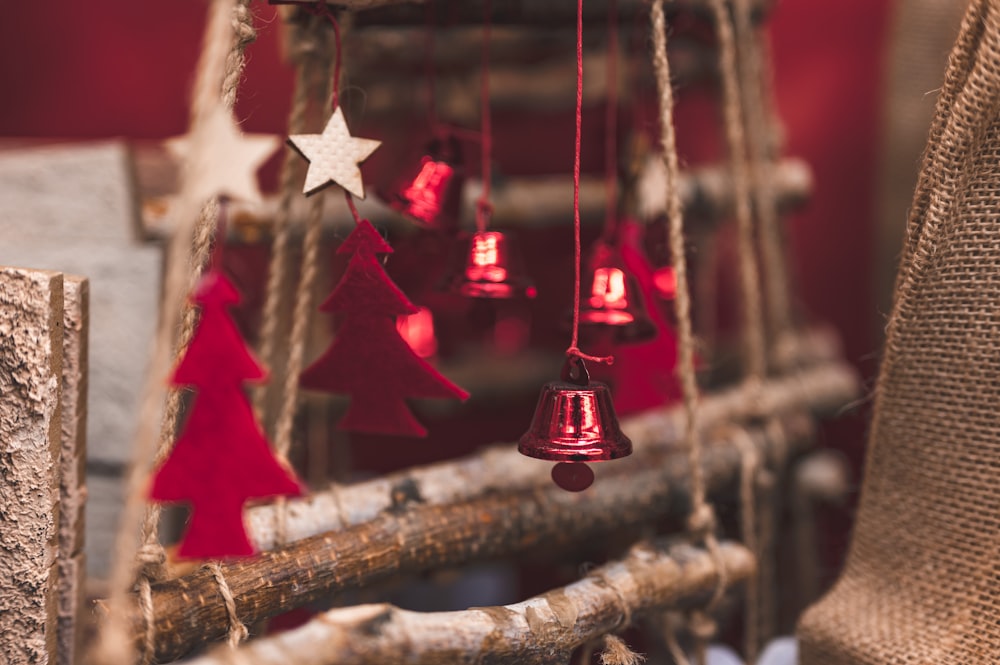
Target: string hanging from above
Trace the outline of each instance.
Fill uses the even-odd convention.
[[[502,231],[489,229],[493,208],[491,197],[492,183],[492,149],[493,143],[490,98],[490,47],[492,16],[492,0],[484,0],[484,7],[480,101],[481,125],[480,139],[481,147],[481,170],[482,192],[476,202],[475,220],[476,230],[468,239],[462,255],[464,262],[461,269],[445,281],[451,291],[468,297],[502,299],[521,297],[534,298],[537,293],[532,281],[525,271],[521,257],[512,238]]]
[[[574,283],[572,335],[560,381],[550,382],[543,387],[530,428],[519,440],[518,450],[526,456],[558,462],[551,473],[555,483],[567,491],[583,491],[593,483],[594,473],[584,462],[604,461],[624,457],[632,453],[632,443],[620,430],[609,387],[604,383],[591,381],[585,360],[611,364],[614,358],[588,355],[579,348],[581,267],[581,250],[580,187],[583,77],[583,0],[577,0],[576,60],[576,99],[573,177],[574,249]]]

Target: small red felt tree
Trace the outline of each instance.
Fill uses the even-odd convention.
[[[244,381],[266,379],[266,372],[251,355],[226,309],[240,301],[238,292],[220,272],[213,270],[206,274],[192,294],[192,301],[201,306],[201,319],[187,350],[172,374],[171,384],[177,386],[196,386],[197,390],[184,428],[168,458],[154,472],[150,498],[163,502],[186,502],[191,504],[190,520],[178,551],[179,556],[187,558],[221,558],[254,554],[254,548],[249,540],[243,520],[243,506],[248,500],[302,494],[302,488],[293,472],[281,465],[271,452],[268,442],[257,423],[243,388]]]
[[[304,388],[352,396],[349,408],[339,425],[343,429],[368,433],[422,437],[428,432],[412,414],[405,400],[418,397],[467,399],[468,393],[452,383],[416,354],[398,332],[396,324],[398,316],[417,313],[418,309],[390,279],[376,256],[393,251],[368,221],[363,219],[338,250],[338,254],[353,254],[342,278],[330,296],[320,307],[321,311],[342,313],[344,317],[334,341],[324,354],[301,374],[300,383]]]

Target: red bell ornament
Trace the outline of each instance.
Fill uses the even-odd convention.
[[[654,338],[657,331],[646,310],[637,280],[626,265],[619,248],[602,240],[596,244],[591,254],[580,309],[580,324],[585,325],[596,325],[612,327],[616,330],[616,337],[621,341],[636,342]]]
[[[503,299],[519,297],[534,298],[537,292],[532,282],[523,269],[523,264],[510,238],[501,231],[480,231],[471,235],[464,253],[464,265],[461,271],[450,280],[450,289],[468,297]]]
[[[591,382],[583,359],[572,357],[567,360],[562,372],[561,380],[546,384],[541,393],[530,428],[519,440],[518,451],[529,457],[565,463],[607,461],[631,455],[632,443],[620,429],[609,388],[605,383]],[[558,465],[553,471],[553,479],[563,488],[578,492],[587,487],[593,479],[580,481],[581,473],[569,473],[575,469]],[[563,482],[571,475],[576,486],[568,487]]]
[[[461,148],[457,138],[449,136],[432,140],[416,169],[409,172],[397,185],[394,191],[381,196],[390,206],[426,228],[438,230],[453,230],[457,228],[460,213],[464,172],[461,162]]]

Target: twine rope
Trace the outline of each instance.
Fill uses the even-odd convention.
[[[715,517],[713,507],[707,503],[704,471],[702,465],[701,441],[697,435],[697,388],[694,361],[694,344],[691,319],[691,307],[684,242],[683,217],[679,194],[679,170],[673,114],[673,97],[667,53],[666,25],[663,8],[663,0],[653,0],[650,13],[653,47],[653,66],[657,84],[660,115],[660,135],[662,154],[667,172],[666,205],[669,243],[674,262],[677,286],[674,302],[678,333],[678,370],[681,380],[685,417],[683,440],[688,450],[691,479],[691,512],[688,518],[687,529],[694,537],[702,541],[715,561],[718,573],[718,583],[705,611],[713,609],[721,599],[727,584],[727,574],[715,532]],[[710,620],[705,613],[697,612],[692,615],[689,622],[696,633],[703,634]]]
[[[144,665],[152,662],[155,651],[155,632],[154,615],[151,588],[151,583],[148,577],[144,576],[139,579],[138,589],[139,591],[139,602],[140,608],[143,618],[143,648],[141,656],[141,661]]]
[[[227,642],[231,648],[235,648],[248,637],[248,629],[239,619],[236,610],[235,601],[231,590],[218,562],[213,562],[207,565],[216,582],[226,609],[229,624]]]
[[[305,171],[303,161],[291,150],[285,152],[280,175],[280,198],[274,221],[274,231],[262,319],[259,354],[263,364],[275,372],[275,350],[284,330],[285,317],[281,316],[282,307],[293,300],[291,274],[291,239],[294,227],[292,209],[299,195],[300,185]],[[328,76],[328,66],[323,62],[328,56],[323,31],[319,29],[320,21],[313,17],[307,17],[305,25],[294,31],[292,39],[300,48],[293,55],[295,66],[295,83],[288,122],[288,134],[301,134],[307,132],[309,103],[316,85],[323,86]],[[275,383],[264,383],[255,393],[255,407],[264,423],[271,424],[269,400]]]
[[[745,379],[758,384],[766,372],[766,358],[759,271],[756,257],[749,180],[743,106],[740,97],[736,47],[732,18],[727,7],[726,0],[709,0],[719,46],[719,59],[722,88],[724,124],[729,150],[737,232],[737,245],[742,303]]]
[[[768,328],[772,339],[779,340],[790,331],[791,324],[790,285],[773,177],[773,161],[777,151],[775,143],[778,124],[774,107],[769,73],[770,67],[765,68],[766,51],[761,33],[753,24],[750,3],[746,0],[736,0],[733,5],[735,36],[739,61],[738,73],[744,111],[753,198],[759,226],[759,245],[762,262],[766,269],[762,271]]]
[[[732,438],[738,449],[741,457],[740,476],[740,507],[741,535],[745,546],[761,561],[761,549],[758,537],[757,506],[756,489],[761,471],[761,459],[754,441],[745,428],[737,426],[733,428]],[[759,574],[753,574],[746,581],[744,600],[745,604],[744,657],[747,662],[755,662],[760,644],[760,603],[761,581]]]

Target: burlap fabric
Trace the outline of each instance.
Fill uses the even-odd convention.
[[[909,219],[877,394],[861,502],[846,569],[831,592],[805,613],[799,627],[802,665],[893,664],[1000,664],[1000,1],[973,0],[949,61]]]

